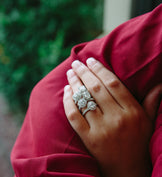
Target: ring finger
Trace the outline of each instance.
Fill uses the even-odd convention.
[[[77,92],[79,87],[83,85],[81,81],[72,69],[70,69],[69,71],[68,69],[67,75],[68,81],[73,91],[73,93]],[[84,116],[90,124],[94,123],[95,120],[99,118],[97,117],[101,117],[102,113],[99,107],[98,108],[98,105],[96,109],[92,111],[88,111]],[[83,111],[87,108],[84,108],[81,110],[83,114]]]

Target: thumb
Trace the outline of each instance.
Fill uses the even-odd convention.
[[[155,118],[157,113],[158,109],[162,96],[162,84],[160,84],[156,86],[148,93],[143,102],[143,107],[146,113],[153,122]]]

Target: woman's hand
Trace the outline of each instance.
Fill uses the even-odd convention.
[[[92,58],[87,60],[87,67],[79,61],[74,61],[72,64],[72,69],[67,72],[67,74],[69,85],[65,87],[64,96],[64,104],[65,112],[69,122],[73,128],[78,134],[91,154],[96,158],[105,176],[116,177],[148,177],[149,171],[149,143],[152,132],[152,121],[146,114],[144,110],[127,89],[113,73],[108,70],[100,63]],[[87,112],[84,117],[82,115],[72,99],[72,94],[79,90],[77,88],[84,84],[98,105],[96,110]]]

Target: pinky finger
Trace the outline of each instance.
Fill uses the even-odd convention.
[[[70,86],[71,85],[66,85],[64,89],[64,94],[63,101],[65,113],[69,122],[74,130],[77,132],[80,137],[84,139],[84,137],[87,133],[90,127],[89,126],[88,122],[83,117],[79,111],[77,107],[72,99],[72,90]]]

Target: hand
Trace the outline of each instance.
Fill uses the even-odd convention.
[[[99,62],[91,58],[87,60],[88,67],[78,61],[73,62],[72,69],[67,72],[68,80],[70,86],[65,86],[64,99],[64,106],[67,117],[71,125],[81,138],[87,148],[90,152],[97,160],[105,176],[118,177],[143,177],[148,176],[149,152],[148,148],[150,139],[152,132],[152,121],[143,109],[126,88],[113,73],[108,70]],[[85,116],[83,117],[72,99],[73,93],[77,91],[79,86],[84,84],[98,105],[96,110],[87,112]]]

